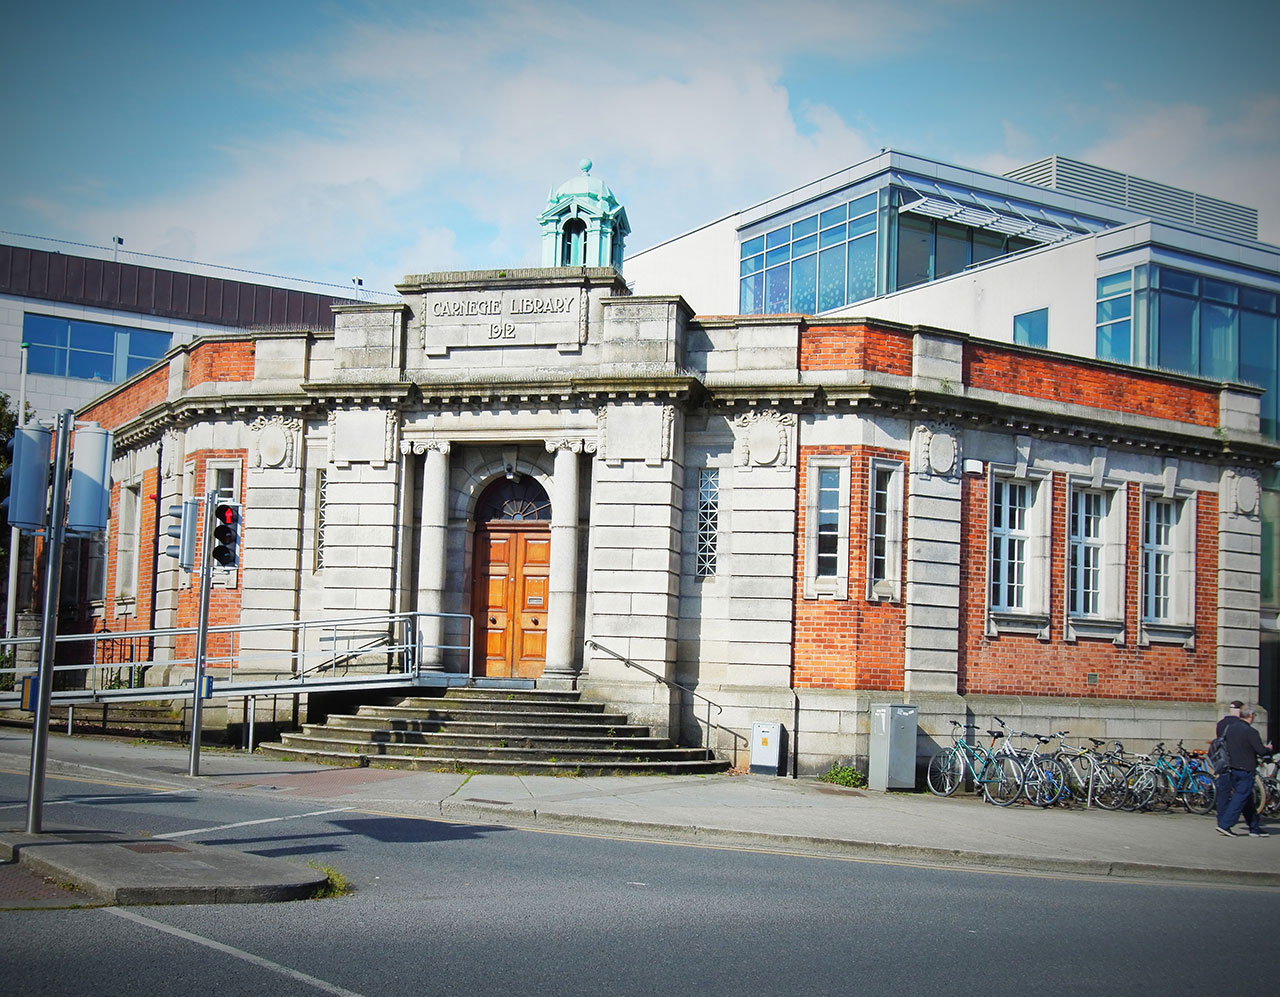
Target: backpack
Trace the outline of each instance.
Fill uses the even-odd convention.
[[[1218,735],[1210,743],[1206,758],[1208,766],[1216,773],[1222,773],[1230,767],[1230,758],[1224,737]]]

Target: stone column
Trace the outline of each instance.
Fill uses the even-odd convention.
[[[578,564],[579,454],[584,450],[584,441],[580,440],[546,441],[547,450],[555,453],[551,500],[551,545],[549,575],[548,643],[544,676],[551,679],[574,679],[578,673],[575,640]]]
[[[449,446],[448,441],[428,441],[421,472],[423,476],[419,534],[417,612],[438,613],[443,612],[446,578],[446,551],[448,516]],[[445,630],[441,617],[425,617],[420,620],[419,642],[420,668],[437,672],[444,670],[444,653],[440,646],[444,642]]]

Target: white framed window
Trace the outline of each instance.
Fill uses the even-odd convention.
[[[1067,640],[1073,640],[1080,636],[1110,637],[1117,642],[1123,640],[1124,628],[1125,493],[1121,486],[1094,488],[1088,483],[1069,481],[1066,565]]]
[[[993,636],[1003,632],[1034,633],[1042,639],[1049,639],[1049,606],[1051,478],[1043,474],[1029,474],[1020,478],[993,467],[989,483],[988,532],[988,634]]]
[[[1141,643],[1172,642],[1192,647],[1194,636],[1194,599],[1195,577],[1194,534],[1195,506],[1194,497],[1153,491],[1144,492],[1142,504],[1141,561]]]
[[[867,598],[873,600],[901,601],[902,551],[903,485],[904,469],[901,461],[875,459],[870,462],[868,487]]]
[[[115,599],[120,602],[131,602],[136,600],[141,519],[141,482],[121,484],[116,541],[116,566]]]
[[[806,518],[804,598],[848,599],[850,458],[844,455],[822,455],[810,457],[806,465]]]
[[[695,573],[696,577],[713,577],[717,574],[719,531],[719,469],[705,468],[699,471],[696,532]]]

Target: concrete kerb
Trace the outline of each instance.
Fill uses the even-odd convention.
[[[17,832],[0,832],[0,859],[14,861],[33,874],[75,886],[77,890],[107,905],[131,905],[263,903],[311,898],[327,881],[327,873],[293,865],[280,860],[194,843],[173,844],[150,838],[103,832],[64,829],[58,832],[35,835]]]
[[[1144,863],[1012,855],[904,844],[749,831],[684,824],[667,824],[548,812],[442,801],[440,808],[442,818],[523,829],[539,829],[627,836],[647,840],[694,844],[706,847],[747,848],[782,853],[831,857],[888,864],[902,864],[1004,873],[1035,873],[1154,882],[1244,886],[1280,890],[1280,873],[1174,866]]]

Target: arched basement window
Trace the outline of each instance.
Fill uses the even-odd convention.
[[[561,266],[571,266],[582,265],[585,260],[586,225],[580,218],[572,218],[565,223],[562,229],[561,258]]]
[[[545,521],[550,519],[551,505],[548,495],[536,480],[525,474],[516,479],[500,478],[488,487],[482,494],[476,509],[476,524],[502,522],[520,522]]]

